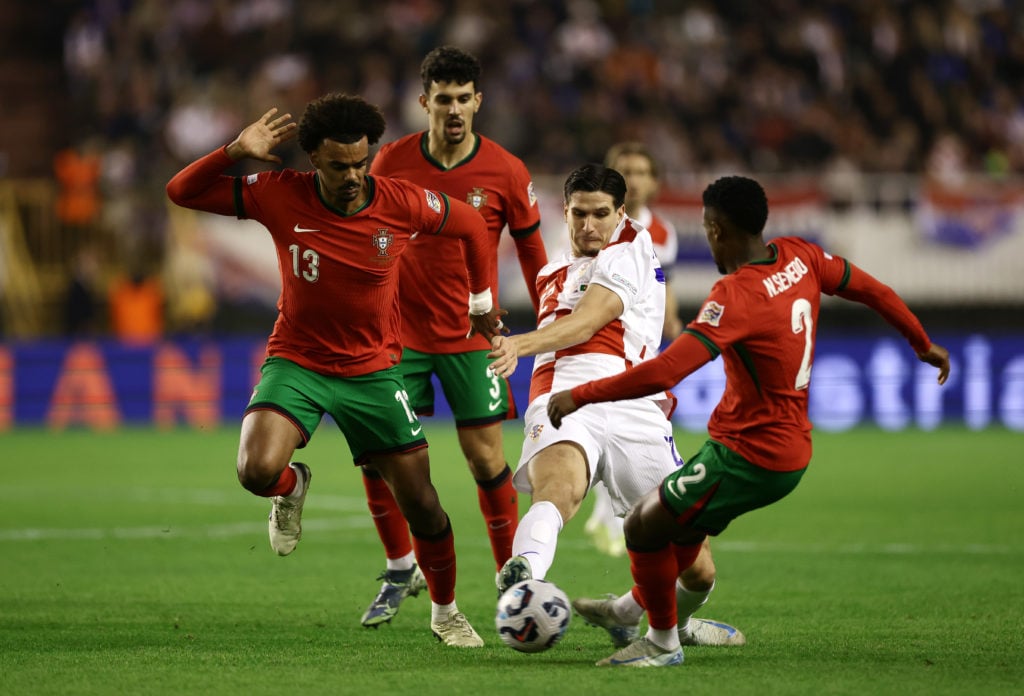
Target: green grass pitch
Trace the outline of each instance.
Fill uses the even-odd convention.
[[[494,570],[472,484],[449,423],[429,421],[433,477],[453,522],[458,552],[458,603],[488,643],[481,651],[446,650],[429,634],[429,598],[409,599],[394,622],[375,631],[361,628],[358,617],[377,590],[383,555],[365,508],[360,478],[335,427],[325,424],[301,456],[314,470],[300,547],[288,558],[274,556],[266,537],[267,502],[247,494],[234,479],[237,428],[213,431],[128,429],[108,434],[17,430],[0,435],[0,694],[545,694],[1004,694],[1024,692],[1024,437],[1003,430],[888,433],[870,429],[816,436],[814,461],[799,488],[784,501],[737,520],[714,544],[719,585],[701,615],[734,623],[747,634],[748,646],[730,649],[688,648],[682,668],[652,670],[598,669],[592,663],[612,652],[603,632],[575,618],[564,641],[545,654],[522,655],[501,646],[493,630]],[[566,526],[550,577],[573,597],[624,591],[629,585],[628,561],[599,555],[581,532],[588,505]],[[518,425],[507,426],[506,455],[515,462],[522,437]],[[686,457],[700,443],[697,435],[678,433],[679,451]]]

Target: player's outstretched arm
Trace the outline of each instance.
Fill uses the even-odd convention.
[[[280,164],[282,160],[277,155],[271,154],[271,150],[278,145],[291,139],[297,134],[298,124],[291,120],[291,113],[276,116],[278,109],[274,107],[267,111],[256,121],[245,128],[232,143],[227,146],[226,151],[229,157],[236,161],[247,157],[253,159]]]
[[[224,215],[236,215],[234,187],[234,178],[222,174],[232,163],[244,157],[252,157],[261,161],[280,162],[279,158],[269,154],[270,149],[279,143],[294,137],[297,126],[289,121],[289,113],[274,119],[275,109],[271,109],[258,120],[243,130],[233,142],[212,152],[188,165],[176,174],[167,184],[166,191],[169,199],[179,206]]]
[[[606,325],[622,314],[624,307],[621,299],[614,291],[597,284],[591,284],[572,312],[536,330],[511,337],[506,344],[495,345],[492,341],[492,352],[487,356],[498,361],[490,366],[500,376],[506,376],[515,370],[515,361],[508,357],[511,350],[515,350],[517,356],[529,356],[551,351],[555,351],[584,343],[589,340]]]
[[[945,384],[948,378],[950,370],[950,362],[948,350],[937,344],[932,343],[929,348],[925,351],[917,353],[918,359],[939,369],[938,382],[941,385]]]

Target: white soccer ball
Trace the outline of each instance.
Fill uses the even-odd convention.
[[[543,580],[529,579],[512,585],[497,601],[496,626],[499,637],[509,647],[522,652],[532,653],[544,651],[550,648],[564,636],[570,623],[571,611],[568,595],[554,584]]]

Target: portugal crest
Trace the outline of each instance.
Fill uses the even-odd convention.
[[[388,256],[388,250],[393,241],[393,234],[389,232],[389,228],[378,228],[377,232],[372,237],[373,246],[377,249],[377,256]]]
[[[479,210],[487,204],[488,197],[483,188],[479,187],[474,187],[472,191],[467,194],[466,202],[476,209]]]

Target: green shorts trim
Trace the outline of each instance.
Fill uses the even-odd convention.
[[[717,441],[707,440],[701,449],[679,469],[665,478],[659,488],[661,502],[676,518],[677,523],[714,535],[721,533],[733,519],[747,512],[770,504],[784,497],[796,487],[806,469],[784,472],[769,470],[752,464]]]
[[[405,348],[398,369],[401,373],[414,410],[418,415],[429,416],[434,414],[435,392],[432,375],[436,375],[458,427],[477,427],[517,417],[507,380],[494,375],[489,369],[490,362],[487,358],[487,350],[470,351],[450,354],[431,354]]]
[[[342,377],[326,376],[306,369],[284,358],[267,357],[261,368],[261,378],[254,391],[245,413],[256,410],[272,410],[291,420],[301,433],[304,447],[319,425],[325,413],[332,417],[344,435],[356,465],[362,464],[374,455],[411,451],[428,446],[421,425],[412,409],[400,373],[393,367],[357,377]]]

